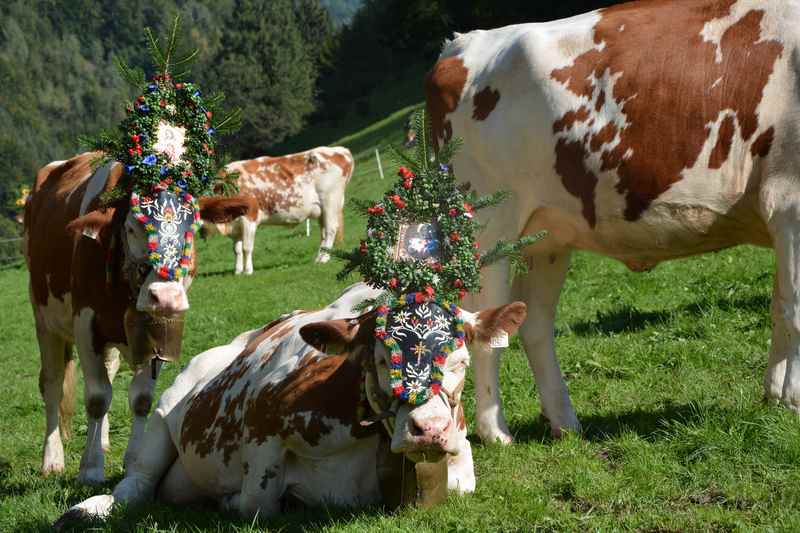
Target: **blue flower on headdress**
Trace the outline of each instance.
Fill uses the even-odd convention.
[[[151,166],[156,165],[154,164],[158,161],[155,155],[151,154],[145,157],[142,161],[145,164]]]
[[[142,105],[138,108],[140,112],[145,113],[149,112],[149,106],[145,105]]]
[[[208,134],[210,135],[214,135],[216,131],[214,128],[209,128],[207,131]]]
[[[207,175],[203,175],[202,177],[201,175],[201,180],[204,184],[208,182],[209,181],[209,177]]]
[[[133,171],[135,167],[132,165],[127,165],[126,164],[125,169],[128,174],[132,174]]]
[[[158,88],[156,84],[149,84],[148,87],[147,86],[149,92],[155,92]]]
[[[183,179],[178,179],[176,183],[181,189],[186,190],[187,186],[188,186],[187,182]]]
[[[163,176],[167,174],[168,172],[168,168],[165,166],[161,166],[160,171],[160,175]]]
[[[194,97],[199,97],[201,96],[201,92],[199,90],[195,90],[193,94]]]
[[[440,171],[444,173],[446,173],[450,170],[449,169],[448,165],[441,163],[439,166]]]

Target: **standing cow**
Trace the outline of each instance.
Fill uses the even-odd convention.
[[[660,262],[746,243],[775,248],[777,262],[772,305],[773,330],[764,394],[800,413],[800,187],[800,115],[800,2],[780,0],[652,0],[619,5],[559,21],[472,32],[448,42],[426,81],[427,107],[437,141],[461,136],[465,145],[454,161],[459,176],[481,192],[507,188],[514,193],[512,203],[488,216],[487,240],[548,230],[549,236],[526,251],[531,272],[511,287],[504,266],[486,271],[480,305],[507,299],[513,293],[528,304],[529,318],[520,331],[539,390],[543,411],[556,437],[563,429],[580,430],[554,351],[554,314],[573,249],[584,249],[616,258],[635,271],[648,270]],[[475,354],[478,430],[484,440],[512,440],[500,408],[497,358],[485,351]]]
[[[318,147],[304,152],[278,157],[263,156],[258,158],[234,162],[227,165],[226,171],[239,173],[238,184],[241,194],[255,199],[258,204],[258,211],[227,224],[208,224],[203,230],[203,236],[219,233],[233,238],[236,257],[235,274],[253,274],[252,256],[256,230],[259,224],[282,225],[296,225],[310,218],[319,218],[321,230],[321,245],[315,261],[319,263],[327,262],[331,257],[324,250],[343,240],[343,213],[345,189],[353,173],[354,160],[349,150],[343,147]]]
[[[156,498],[179,506],[210,499],[222,507],[248,517],[269,517],[279,511],[281,498],[292,497],[307,505],[363,506],[383,502],[402,484],[402,463],[391,459],[392,454],[404,454],[410,461],[438,462],[447,458],[447,487],[458,492],[473,492],[475,485],[472,457],[460,398],[470,358],[465,344],[447,356],[441,392],[420,405],[390,404],[392,393],[389,379],[390,357],[383,342],[375,338],[376,312],[369,312],[353,319],[352,307],[379,293],[361,282],[345,291],[340,298],[323,310],[288,314],[261,329],[244,333],[225,346],[214,348],[195,357],[161,397],[145,432],[143,451],[111,495],[95,496],[73,507],[55,525],[60,526],[74,518],[107,516],[115,503],[142,504]],[[467,342],[478,345],[499,334],[512,334],[525,318],[525,306],[518,302],[475,314],[463,312]],[[443,477],[429,484],[445,484]],[[362,389],[369,404],[361,402]],[[361,420],[375,421],[365,427]]]
[[[123,170],[119,163],[109,164],[93,172],[91,163],[98,153],[86,153],[66,161],[49,163],[38,172],[32,194],[24,209],[25,254],[30,276],[30,294],[41,356],[40,389],[45,403],[46,427],[42,467],[43,474],[64,471],[64,454],[59,428],[66,438],[70,433],[70,420],[73,412],[76,365],[72,355],[72,346],[77,347],[85,382],[84,399],[88,419],[87,442],[81,461],[79,480],[90,485],[104,481],[104,451],[109,449],[107,413],[111,402],[112,382],[119,365],[119,350],[130,361],[137,362],[129,391],[129,406],[134,415],[131,435],[124,461],[129,465],[136,457],[151,404],[155,381],[149,362],[156,355],[175,360],[180,350],[182,315],[188,308],[187,293],[196,265],[196,256],[192,253],[190,274],[180,281],[161,281],[147,261],[148,239],[143,225],[138,222],[130,211],[127,197],[114,207],[100,208],[98,196],[117,185]],[[207,198],[201,204],[201,213],[218,223],[245,214],[251,204],[241,199]],[[156,324],[166,338],[150,346],[147,339],[138,339],[136,350],[129,349],[128,332],[143,332],[139,325]],[[164,351],[159,354],[145,351],[146,347]]]

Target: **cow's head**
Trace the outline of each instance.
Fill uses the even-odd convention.
[[[387,342],[375,333],[382,328],[376,326],[380,313],[372,312],[357,318],[324,321],[308,324],[299,331],[304,340],[318,349],[331,354],[345,352],[351,357],[367,361],[367,366],[374,365],[374,372],[365,372],[367,399],[378,420],[382,418],[391,435],[391,450],[396,453],[402,453],[415,462],[438,462],[446,454],[458,453],[460,441],[467,435],[461,396],[470,359],[468,347],[472,342],[487,343],[495,336],[514,333],[526,316],[525,304],[516,302],[511,304],[474,313],[461,310],[465,342],[459,342],[433,370],[433,374],[441,373],[428,382],[430,392],[421,392],[415,404],[407,395],[403,398],[398,397],[398,378],[405,383],[406,378],[424,370],[424,365],[417,365],[417,354],[425,352],[422,347],[416,352],[406,353],[406,342],[399,345],[402,355],[402,376],[398,376],[397,349],[387,348]],[[438,339],[425,339],[426,349],[437,350]],[[393,329],[393,317],[389,315],[386,330]],[[410,362],[408,374],[405,368]],[[406,385],[405,391],[412,390]]]
[[[188,195],[179,191],[161,189],[146,194],[133,192],[130,198],[111,207],[97,209],[72,221],[68,226],[68,230],[96,240],[108,253],[110,270],[118,270],[130,287],[131,303],[125,318],[126,332],[134,361],[144,361],[156,354],[166,359],[178,359],[182,329],[182,316],[189,307],[187,292],[191,284],[197,260],[193,239],[201,219],[216,222],[227,222],[248,212],[251,202],[239,197],[222,198],[218,197],[204,198],[198,204]]]

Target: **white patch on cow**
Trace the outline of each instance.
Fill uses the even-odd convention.
[[[765,15],[761,27],[761,38],[759,42],[776,38],[780,40],[786,35],[786,24],[788,20],[794,20],[774,8],[779,2],[771,2],[771,9],[766,9],[764,0],[738,0],[732,7],[729,15],[707,22],[700,33],[704,41],[716,45],[715,56],[716,63],[720,64],[723,60],[721,45],[722,38],[726,30],[735,24],[744,16],[754,10],[764,11]],[[781,2],[787,6],[780,5],[781,9],[797,9],[791,6],[792,2]]]
[[[120,163],[110,162],[97,169],[90,177],[83,197],[81,200],[81,204],[79,212],[80,216],[85,215],[91,202],[102,192],[106,184],[109,175],[113,166]]]

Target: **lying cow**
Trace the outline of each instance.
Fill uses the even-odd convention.
[[[258,212],[226,224],[208,224],[203,229],[203,236],[209,236],[217,233],[228,236],[233,240],[236,258],[235,273],[253,274],[252,256],[257,228],[260,224],[279,225],[296,225],[310,218],[319,219],[321,230],[321,244],[315,262],[326,263],[331,257],[324,250],[343,240],[343,213],[345,189],[352,175],[354,160],[349,150],[342,147],[318,147],[304,152],[278,157],[265,156],[254,159],[230,163],[226,168],[228,172],[239,172],[237,183],[241,194],[258,200]]]
[[[43,474],[64,471],[64,453],[58,425],[66,438],[70,433],[70,420],[74,410],[76,366],[71,347],[76,345],[85,379],[84,398],[88,420],[87,443],[81,461],[79,480],[86,483],[101,483],[104,479],[104,451],[109,448],[107,413],[111,402],[111,385],[119,365],[118,350],[135,366],[129,393],[129,406],[134,415],[131,436],[125,457],[126,465],[135,459],[150,408],[155,381],[149,361],[156,355],[150,349],[162,350],[159,357],[176,359],[179,354],[182,329],[181,317],[189,305],[186,293],[196,266],[196,257],[193,253],[189,275],[179,281],[161,281],[147,261],[147,237],[144,226],[135,220],[128,207],[128,197],[114,207],[100,208],[98,196],[116,185],[122,173],[121,164],[106,165],[93,173],[91,163],[98,155],[86,152],[67,161],[49,163],[38,172],[32,194],[25,207],[24,226],[25,255],[30,275],[30,294],[41,356],[40,389],[45,403],[46,427],[42,467]],[[210,198],[203,202],[201,210],[218,222],[241,216],[251,204],[241,199]],[[148,334],[146,324],[156,324],[166,338],[161,343],[147,344],[154,339],[141,339],[132,347],[127,334]]]
[[[382,502],[401,480],[401,461],[387,471],[384,448],[415,461],[437,462],[448,456],[448,488],[462,493],[474,491],[475,483],[470,444],[466,439],[466,427],[460,397],[470,356],[465,345],[447,356],[441,393],[414,407],[404,403],[388,410],[390,359],[383,343],[375,338],[376,315],[373,311],[351,319],[353,306],[379,293],[362,283],[347,289],[337,301],[320,311],[288,314],[261,329],[244,333],[226,346],[216,347],[195,357],[162,396],[148,424],[142,454],[110,495],[95,496],[73,507],[57,522],[59,526],[76,517],[106,517],[115,503],[142,504],[155,498],[180,506],[207,499],[247,517],[268,517],[278,512],[282,497],[292,497],[307,505],[361,506]],[[519,302],[474,314],[463,312],[467,342],[483,343],[500,332],[513,333],[525,317],[525,306]],[[367,407],[360,401],[362,386],[368,400]],[[365,426],[362,419],[376,422]]]
[[[647,270],[664,261],[747,243],[775,248],[777,259],[772,312],[774,326],[764,393],[800,413],[800,256],[797,130],[800,87],[800,4],[781,0],[656,0],[618,5],[560,21],[470,32],[447,43],[426,81],[427,107],[437,142],[461,136],[465,145],[453,161],[459,177],[480,191],[512,190],[514,207],[502,207],[487,217],[485,241],[548,230],[549,236],[526,251],[531,272],[512,287],[502,265],[485,271],[480,305],[507,300],[512,294],[528,303],[529,317],[520,332],[553,434],[580,428],[554,353],[554,317],[572,249],[585,249],[618,259],[635,271]],[[512,440],[500,408],[497,358],[480,351],[475,356],[478,432],[485,440]]]

